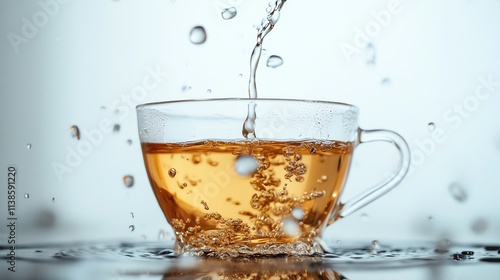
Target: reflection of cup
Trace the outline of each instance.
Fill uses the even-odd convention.
[[[409,164],[409,151],[406,143],[398,134],[385,130],[362,130],[357,126],[358,109],[352,105],[319,101],[264,99],[216,99],[208,100],[175,101],[137,106],[140,139],[146,167],[154,193],[168,221],[176,232],[178,252],[221,257],[249,255],[309,255],[323,252],[316,241],[325,226],[331,221],[345,216],[359,209],[394,188],[406,174]],[[359,144],[373,141],[385,141],[394,144],[401,156],[398,172],[390,179],[346,203],[339,202],[350,164],[353,150]],[[247,108],[255,108],[255,139],[247,139],[242,136],[242,126],[247,116]]]

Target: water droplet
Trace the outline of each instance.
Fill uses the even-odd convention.
[[[258,162],[253,156],[247,155],[241,155],[239,156],[238,156],[234,164],[234,167],[237,173],[241,176],[249,176],[253,174],[257,171],[258,167]]]
[[[26,146],[27,149],[31,149],[32,147],[32,146],[29,142]]]
[[[283,59],[279,56],[275,55],[271,55],[268,59],[266,65],[271,68],[275,68],[281,66],[283,63]]]
[[[305,217],[305,213],[303,209],[300,207],[295,207],[292,211],[291,213],[293,217],[297,219],[297,220],[301,220]]]
[[[200,26],[195,26],[190,32],[190,41],[194,44],[203,44],[206,40],[207,36],[204,27]]]
[[[134,184],[134,178],[132,176],[128,175],[127,175],[123,177],[123,181],[126,187],[132,187]]]
[[[191,86],[185,85],[182,87],[182,92],[187,92],[191,90]]]
[[[336,243],[339,245],[342,243],[341,240],[337,240]]]
[[[473,232],[477,234],[481,234],[482,233],[487,229],[488,225],[486,221],[484,219],[480,218],[479,218],[472,223],[471,227]]]
[[[322,175],[324,176],[321,176],[320,180],[323,182],[327,181],[328,177],[326,175]]]
[[[174,168],[170,168],[172,169],[169,169],[168,173],[171,178],[174,178],[176,174],[176,169]]]
[[[282,228],[284,233],[291,236],[297,236],[301,234],[301,230],[299,225],[296,220],[291,217],[286,217],[282,219],[283,226]]]
[[[427,126],[429,132],[433,132],[435,130],[436,126],[434,122],[429,122]]]
[[[380,247],[380,245],[378,241],[377,240],[373,240],[371,244],[372,249],[378,250]]]
[[[209,94],[213,92],[212,91],[211,89],[207,89],[207,93]]]
[[[30,197],[29,193],[25,193],[24,196],[24,198],[28,199]]]
[[[453,260],[456,261],[460,261],[464,259],[465,257],[461,254],[453,254],[452,257]]]
[[[131,216],[131,218],[134,218],[134,213],[132,212],[130,212]]]
[[[106,106],[101,106],[100,109],[102,111],[106,111],[107,107],[106,109]]]
[[[74,125],[70,127],[70,132],[72,137],[77,138],[77,140],[80,140],[80,133],[79,128],[75,125]]]
[[[369,65],[375,65],[376,61],[376,54],[374,45],[372,43],[368,43],[366,47],[366,64]]]
[[[133,141],[130,139],[129,139],[125,142],[129,145],[132,145]]]
[[[467,200],[467,194],[463,187],[458,183],[454,182],[449,185],[449,191],[453,198],[459,202],[463,203],[464,202]]]
[[[118,133],[120,130],[120,125],[119,124],[115,124],[113,127],[113,131],[114,133]]]
[[[237,15],[237,11],[235,7],[229,7],[231,8],[226,8],[222,10],[221,15],[224,20],[229,20],[233,18]]]
[[[243,78],[243,74],[240,73],[240,74],[237,75],[241,78],[242,76]]]
[[[390,79],[386,77],[387,78],[383,78],[381,82],[382,86],[389,86],[391,84],[391,80]]]
[[[53,197],[52,200],[53,203],[55,203],[55,197]]]
[[[474,251],[462,251],[461,254],[463,255],[470,256],[474,255]]]
[[[369,219],[369,215],[366,213],[362,213],[360,216],[362,220],[367,221]]]
[[[130,225],[129,228],[132,233],[135,229],[135,226],[134,225]]]
[[[162,241],[165,240],[168,234],[169,233],[163,230],[160,230],[158,234],[158,240]]]

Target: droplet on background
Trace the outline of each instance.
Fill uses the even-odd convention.
[[[31,149],[32,147],[32,146],[29,142],[26,146],[27,149]]]
[[[190,32],[190,41],[194,44],[203,44],[206,40],[207,36],[204,27],[200,26],[195,26]]]
[[[305,213],[303,209],[300,207],[295,207],[292,211],[291,213],[293,217],[297,219],[297,220],[301,220],[305,217]]]
[[[130,225],[129,228],[129,229],[132,233],[135,229],[135,226],[134,225]]]
[[[207,93],[209,94],[213,92],[212,91],[211,89],[207,89]]]
[[[429,122],[427,126],[429,132],[433,132],[435,130],[436,126],[434,122]]]
[[[30,197],[29,193],[25,193],[24,196],[24,198],[28,199]]]
[[[242,155],[238,156],[234,164],[234,167],[237,173],[241,176],[249,176],[253,174],[257,171],[258,167],[258,163],[256,159],[252,156],[248,155]]]
[[[55,203],[55,197],[52,198],[52,203]]]
[[[131,218],[134,218],[134,213],[132,212],[130,212],[131,216]]]
[[[243,74],[239,73],[241,74],[238,74],[238,77],[241,77],[239,78],[243,77]]]
[[[381,85],[384,86],[389,86],[391,84],[391,80],[390,79],[386,77],[387,78],[383,78],[381,82]]]
[[[477,219],[472,223],[471,228],[474,233],[479,234],[483,233],[487,228],[488,226],[487,222],[484,219],[480,218],[478,219]]]
[[[106,111],[107,110],[106,106],[101,106],[100,109],[102,111]]]
[[[301,234],[301,230],[299,225],[295,219],[291,217],[286,217],[282,219],[283,226],[282,228],[284,233],[291,236],[297,236]]]
[[[70,131],[71,135],[73,138],[77,138],[77,140],[80,140],[80,133],[79,128],[75,125],[74,125],[70,127]]]
[[[170,168],[172,169],[169,169],[168,173],[171,178],[174,178],[176,174],[176,169],[174,168]]]
[[[168,234],[169,233],[163,230],[160,230],[158,234],[158,239],[159,241],[163,241],[167,239],[166,238]]]
[[[463,203],[464,202],[467,200],[467,192],[466,192],[461,184],[454,182],[449,185],[449,191],[452,197],[459,202]]]
[[[133,141],[130,139],[129,139],[125,142],[129,145],[132,145]]]
[[[375,65],[376,61],[376,54],[374,45],[372,43],[368,43],[366,47],[366,64],[369,65]]]
[[[374,250],[376,254],[376,250],[378,250],[380,247],[379,241],[375,240],[373,240],[371,244],[372,250]]]
[[[231,8],[226,8],[222,10],[221,15],[224,20],[229,20],[233,18],[237,15],[237,11],[235,7],[229,7]]]
[[[271,55],[268,59],[266,65],[271,68],[275,68],[281,66],[283,63],[283,59],[279,56],[275,55]]]
[[[146,240],[147,238],[147,236],[143,234],[143,235],[140,236],[141,241],[142,240]]]
[[[127,175],[123,177],[123,181],[126,187],[132,187],[134,184],[134,178],[132,176],[128,175]]]
[[[185,85],[182,87],[182,92],[187,92],[191,90],[191,86]]]
[[[362,220],[367,221],[369,219],[369,215],[366,213],[362,213],[360,216]]]
[[[119,124],[115,124],[113,127],[113,131],[114,133],[118,133],[120,130],[120,125]]]

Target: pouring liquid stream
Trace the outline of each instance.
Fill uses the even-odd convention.
[[[257,99],[256,73],[262,53],[262,44],[265,37],[272,30],[279,19],[281,10],[286,0],[276,0],[269,12],[266,18],[263,19],[257,35],[257,42],[250,57],[250,74],[248,88],[248,94],[250,99]],[[245,138],[250,139],[256,138],[255,128],[256,112],[256,105],[252,101],[248,106],[248,113],[242,128],[242,134]]]

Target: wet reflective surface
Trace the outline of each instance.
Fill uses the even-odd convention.
[[[189,279],[211,280],[220,279],[409,279],[500,279],[500,246],[492,245],[442,245],[436,246],[429,244],[384,245],[379,243],[365,244],[338,244],[322,256],[308,257],[291,257],[220,259],[207,259],[188,256],[177,256],[171,249],[167,249],[160,243],[142,243],[40,245],[17,247],[16,252],[15,272],[8,271],[10,249],[5,246],[0,247],[1,268],[0,279],[180,279],[184,280]]]

